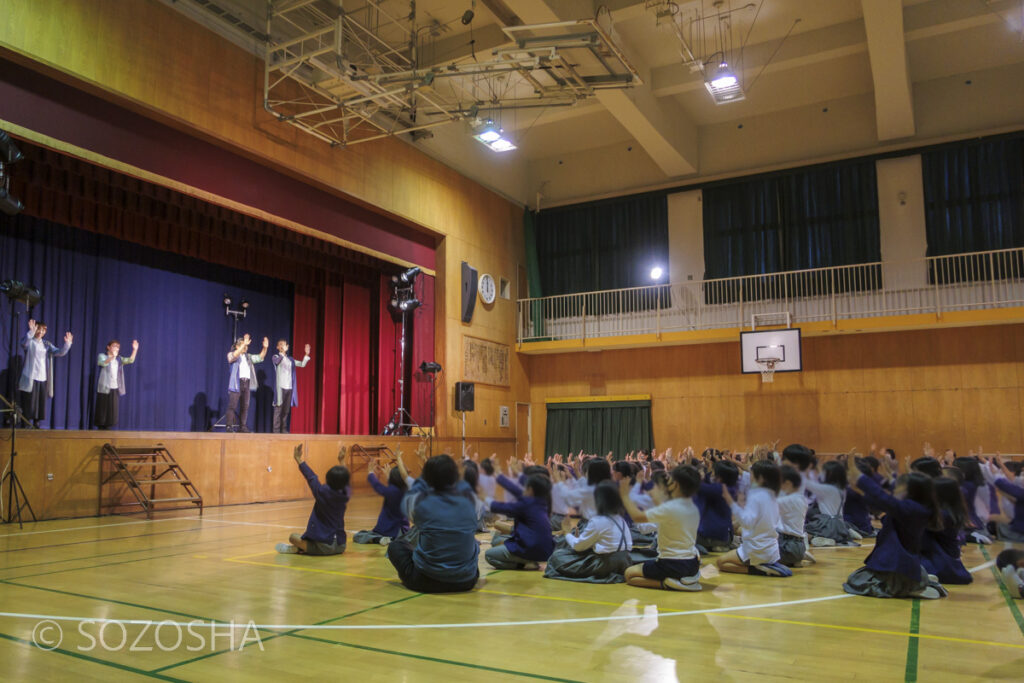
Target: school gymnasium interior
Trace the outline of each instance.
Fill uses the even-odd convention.
[[[366,481],[370,467],[401,452],[416,476],[415,450],[542,463],[554,456],[752,450],[803,443],[825,458],[891,447],[897,458],[1000,456],[1012,466],[1024,451],[1024,0],[0,0],[0,388],[1,402],[0,667],[4,680],[459,680],[560,681],[1014,679],[1024,677],[1024,617],[994,560],[1011,542],[965,543],[961,559],[973,582],[949,587],[945,599],[874,599],[843,591],[876,542],[811,548],[816,561],[785,579],[722,573],[704,557],[700,593],[549,580],[539,571],[496,570],[483,560],[492,535],[481,532],[480,583],[472,592],[427,595],[403,588],[381,545],[348,544],[344,555],[279,554],[274,547],[305,528],[314,500],[292,457],[298,444],[319,476],[339,460],[350,469],[353,493],[344,520],[349,534],[373,527],[382,502]],[[311,356],[295,373],[289,430],[275,430],[274,365],[257,363],[247,422],[230,423],[228,353],[241,335]],[[45,414],[36,427],[18,411],[28,321],[47,321],[49,341],[75,340],[36,380]],[[140,344],[125,371],[115,429],[96,430],[100,354],[112,339]]]

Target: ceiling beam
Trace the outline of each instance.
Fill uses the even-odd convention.
[[[913,136],[915,131],[911,82],[907,60],[903,24],[903,8],[901,3],[884,0],[862,0],[862,6],[875,93],[876,126],[878,139],[882,141]]]
[[[649,68],[635,57],[635,52],[613,33],[613,39],[641,75],[642,85],[627,89],[599,90],[595,97],[629,133],[658,166],[668,178],[695,174],[698,169],[697,127],[675,102],[658,100],[651,90]],[[564,0],[516,0],[513,8],[527,25],[569,20],[594,15],[571,13],[585,11],[579,7],[594,6],[587,0],[580,2],[568,2]],[[627,3],[624,8],[630,18],[635,17],[635,11],[629,8],[637,3]],[[612,13],[612,20],[616,22],[616,14]]]

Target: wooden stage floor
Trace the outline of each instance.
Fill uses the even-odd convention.
[[[142,517],[107,517],[0,526],[0,664],[4,680],[257,680],[432,681],[667,681],[703,678],[738,680],[821,679],[917,680],[1020,679],[1024,673],[1024,620],[997,580],[991,560],[1003,545],[966,548],[965,563],[976,579],[971,586],[950,588],[951,597],[940,601],[880,600],[844,595],[840,583],[862,562],[869,548],[817,549],[818,564],[783,579],[718,574],[713,566],[704,566],[705,591],[681,593],[547,580],[538,572],[493,571],[481,562],[486,585],[471,593],[439,596],[410,593],[398,583],[381,547],[350,544],[346,555],[327,558],[277,554],[272,546],[306,525],[309,501],[209,508],[201,518],[191,512],[168,513],[149,522]],[[372,526],[381,500],[367,493],[353,499],[346,522],[350,532]]]

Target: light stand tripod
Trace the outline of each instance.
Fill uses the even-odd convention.
[[[8,467],[0,481],[0,496],[7,485],[7,501],[3,523],[11,523],[17,518],[19,529],[23,527],[22,510],[27,507],[33,522],[37,520],[16,472],[16,437],[19,420],[24,422],[26,426],[32,428],[32,424],[22,413],[19,406],[4,396],[0,394],[0,413],[9,415],[11,449]],[[9,298],[11,307],[10,316],[8,371],[9,375],[8,390],[13,397],[14,377],[14,350],[16,321],[15,302],[21,302],[29,309],[43,299],[39,290],[11,280],[0,283],[0,288]]]
[[[400,274],[392,277],[393,294],[390,302],[391,306],[401,317],[401,333],[398,350],[397,371],[398,404],[383,431],[383,435],[411,435],[414,429],[421,429],[405,407],[405,393],[406,343],[408,315],[422,304],[415,296],[415,280],[420,272],[420,267],[413,267]]]
[[[248,309],[250,305],[247,300],[242,299],[238,310],[232,309],[233,300],[226,292],[222,300],[225,307],[225,315],[232,317],[232,331],[231,342],[233,346],[238,337],[237,329],[239,319],[246,317]],[[237,431],[238,425],[230,428],[227,423],[227,412],[216,420],[208,431],[213,431],[222,427],[225,431]]]

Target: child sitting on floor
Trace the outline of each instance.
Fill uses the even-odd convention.
[[[628,526],[623,516],[624,508],[618,488],[613,482],[605,480],[597,484],[590,495],[593,499],[595,513],[578,534],[568,533],[548,560],[544,576],[548,578],[591,583],[621,583],[625,581],[624,574],[630,564],[631,536]]]
[[[491,548],[485,552],[485,560],[496,569],[537,569],[539,562],[546,561],[554,549],[554,540],[552,536],[550,519],[551,495],[551,481],[541,474],[532,474],[527,478],[525,489],[503,475],[497,476],[497,482],[514,498],[516,502],[504,503],[493,501],[489,504],[491,512],[510,516],[515,521],[509,537],[495,533]]]
[[[333,555],[345,553],[347,538],[344,526],[344,515],[350,495],[348,487],[350,476],[349,469],[340,463],[344,456],[339,456],[339,464],[331,468],[326,474],[326,485],[321,483],[317,476],[304,460],[302,453],[303,447],[300,443],[294,450],[294,457],[314,496],[314,505],[308,521],[306,531],[301,535],[292,533],[289,538],[289,543],[278,543],[275,549],[280,553],[301,553],[311,555]]]
[[[767,461],[755,462],[751,470],[754,484],[746,498],[745,506],[734,499],[723,484],[723,496],[741,525],[742,541],[738,548],[719,558],[716,563],[720,571],[779,577],[792,577],[792,571],[780,563],[780,555],[777,531],[780,521],[777,496],[781,488],[781,474],[778,466]]]
[[[409,525],[401,510],[401,502],[409,486],[402,475],[402,469],[397,464],[388,471],[386,484],[382,483],[377,474],[383,475],[383,469],[376,459],[367,480],[375,492],[383,498],[381,509],[375,526],[370,531],[362,530],[354,534],[353,539],[355,543],[388,545],[392,540],[408,530]],[[396,457],[401,458],[400,450]]]
[[[780,562],[789,567],[801,566],[807,554],[806,536],[804,530],[804,524],[808,506],[806,497],[801,487],[802,479],[798,470],[790,465],[783,465],[780,470],[781,476],[780,494],[777,499],[779,510],[780,522],[778,527]],[[813,557],[808,558],[813,562]]]
[[[650,522],[657,526],[658,558],[630,566],[625,573],[626,582],[633,586],[682,591],[700,591],[700,557],[696,548],[696,538],[700,517],[693,499],[700,485],[700,474],[693,466],[679,465],[667,477],[663,471],[655,474],[655,485],[650,494],[656,505],[642,512],[629,496],[630,488],[628,479],[620,480],[620,493],[627,512],[636,522]]]
[[[1024,550],[1012,549],[1005,549],[996,557],[996,567],[1001,572],[1003,580],[1011,597],[1017,599],[1024,598]]]

